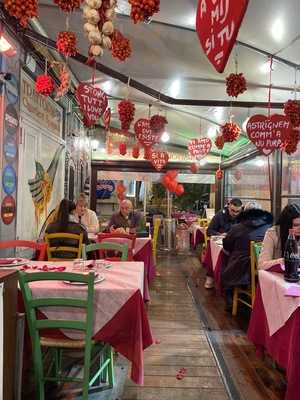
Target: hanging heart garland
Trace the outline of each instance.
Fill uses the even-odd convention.
[[[196,157],[198,159],[205,157],[210,151],[212,147],[212,143],[211,139],[207,138],[203,138],[199,139],[194,139],[189,142],[188,147],[189,152],[192,157]]]
[[[99,119],[102,116],[108,105],[108,100],[107,96],[101,89],[97,88],[85,83],[80,83],[78,87],[77,86],[76,97],[78,102],[81,110],[85,118],[84,120],[87,127],[93,126]]]
[[[149,119],[140,119],[135,123],[134,128],[135,134],[138,141],[145,147],[152,147],[152,146],[160,141],[162,135],[162,131],[161,133],[156,133],[151,130],[150,123]]]
[[[167,164],[169,159],[169,156],[167,152],[156,151],[152,151],[151,154],[151,162],[154,167],[157,171],[161,171]]]

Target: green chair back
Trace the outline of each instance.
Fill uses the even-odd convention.
[[[257,263],[262,249],[262,242],[257,242],[255,243],[254,244],[254,252],[256,260]]]
[[[97,258],[104,258],[113,260],[128,261],[128,246],[127,244],[123,244],[112,242],[108,242],[104,241],[106,242],[94,243],[96,244],[83,245],[82,251],[82,255],[84,259],[88,259],[87,258],[88,253],[93,252],[97,252]],[[116,252],[121,254],[121,257],[107,257],[107,252]]]

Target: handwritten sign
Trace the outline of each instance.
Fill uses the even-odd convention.
[[[250,118],[247,124],[246,128],[248,136],[251,141],[257,148],[261,153],[267,156],[271,154],[275,149],[279,149],[285,138],[290,132],[293,129],[290,122],[286,116],[278,114],[274,114],[269,118],[263,115],[255,115]]]
[[[156,151],[152,151],[151,156],[151,162],[154,167],[157,171],[161,171],[168,162],[169,158],[169,156],[167,152]]]
[[[111,108],[107,108],[103,114],[102,118],[104,125],[105,129],[108,130],[110,125],[111,117]]]
[[[201,45],[206,55],[217,71],[221,73],[224,71],[226,65],[232,49],[236,40],[237,35],[248,5],[248,0],[199,0],[198,5],[196,24],[196,28]]]
[[[107,107],[108,103],[107,95],[100,89],[84,83],[80,83],[77,89],[76,93],[76,97],[79,104],[81,110],[84,116],[84,122],[87,127],[93,126],[103,114]]]
[[[161,137],[162,133],[156,133],[151,130],[150,125],[150,121],[147,119],[140,119],[135,123],[134,128],[135,134],[138,141],[145,147],[150,147],[155,144],[159,142]]]
[[[189,152],[191,156],[196,157],[197,159],[205,157],[210,151],[212,146],[212,143],[211,139],[207,138],[202,138],[200,139],[193,139],[193,140],[189,142],[188,147]]]

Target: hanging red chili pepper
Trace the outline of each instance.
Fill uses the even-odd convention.
[[[54,84],[53,80],[50,76],[46,75],[38,75],[36,79],[35,88],[36,92],[41,94],[45,96],[49,96],[54,90]]]
[[[127,148],[126,143],[123,143],[123,142],[119,144],[119,151],[120,155],[121,155],[125,156],[127,152]]]

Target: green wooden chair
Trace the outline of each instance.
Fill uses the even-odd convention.
[[[87,245],[83,245],[82,252],[82,256],[86,261],[87,257],[87,254],[91,252],[97,252],[97,258],[110,260],[113,261],[128,261],[128,245],[126,244],[121,244],[113,242],[102,242],[100,243],[91,244]],[[119,257],[112,256],[108,256],[108,254],[114,252],[119,253],[122,255]]]
[[[94,385],[97,380],[105,377],[107,385],[100,389],[107,389],[113,387],[114,382],[113,365],[113,353],[110,345],[92,341],[94,278],[94,273],[90,273],[86,275],[66,272],[45,272],[31,273],[19,272],[19,282],[23,296],[26,313],[32,345],[34,373],[37,391],[37,400],[45,400],[45,395],[44,384],[46,381],[55,382],[78,382],[83,384],[82,391],[82,399],[87,400],[90,386]],[[43,281],[54,281],[64,281],[79,282],[87,284],[87,297],[83,299],[79,299],[63,297],[43,298],[33,298],[29,284],[34,282]],[[63,320],[37,319],[37,310],[42,307],[44,308],[51,307],[61,307],[80,308],[84,310],[86,316],[85,320]],[[63,350],[78,350],[84,353],[83,378],[71,376],[67,376],[62,366],[62,362]],[[81,332],[83,338],[79,340],[52,338],[43,334],[43,329],[70,329]],[[47,363],[47,372],[44,364],[45,359],[50,360],[52,361]],[[90,377],[92,368],[96,368],[94,375]]]

